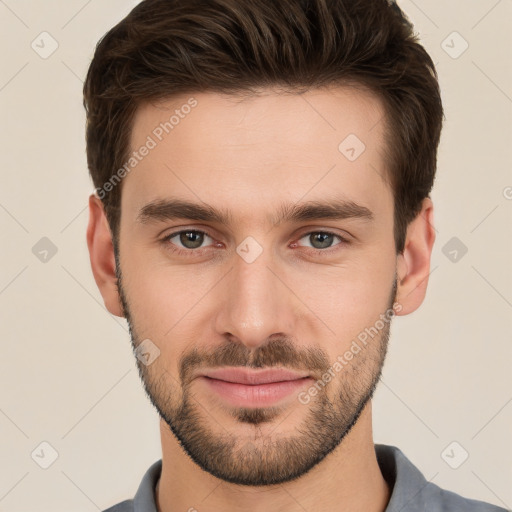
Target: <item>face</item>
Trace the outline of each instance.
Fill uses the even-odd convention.
[[[370,399],[378,381],[385,356],[396,291],[396,258],[393,235],[393,195],[385,178],[383,108],[377,98],[360,90],[341,88],[310,91],[302,96],[267,90],[249,99],[203,92],[141,107],[134,119],[131,148],[145,154],[123,180],[120,233],[116,258],[121,300],[130,329],[134,349],[150,355],[136,360],[148,397],[190,457],[203,469],[224,480],[245,485],[281,484],[308,472],[341,443]],[[245,385],[213,372],[233,368],[261,376],[266,369],[295,371],[287,382]],[[178,111],[171,128],[165,124]]]

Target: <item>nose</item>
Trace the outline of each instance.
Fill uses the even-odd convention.
[[[235,337],[249,349],[254,349],[266,343],[271,335],[292,336],[295,325],[295,317],[294,313],[297,309],[296,299],[286,284],[286,277],[282,268],[277,265],[275,259],[271,257],[270,251],[264,251],[255,260],[249,263],[237,254],[234,256],[233,267],[226,277],[219,292],[223,295],[218,304],[218,315],[216,321],[217,332],[221,335]]]

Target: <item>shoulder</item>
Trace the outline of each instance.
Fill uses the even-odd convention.
[[[405,455],[398,447],[386,445],[375,445],[377,458],[381,471],[391,489],[391,497],[385,512],[422,512],[427,510],[431,512],[507,512],[506,509],[482,501],[466,498],[453,492],[441,488],[432,482],[427,481],[420,471]]]
[[[155,495],[155,491],[156,485],[160,477],[162,465],[162,459],[159,459],[151,465],[144,475],[141,481],[137,491],[133,499],[127,499],[109,508],[102,511],[103,512],[156,512],[157,510]]]
[[[104,510],[103,512],[133,512],[134,508],[133,499],[128,499],[130,500],[126,500]]]
[[[432,483],[428,483],[424,493],[426,503],[436,504],[436,506],[431,509],[441,512],[506,512],[506,509],[482,501],[467,498],[448,490],[443,489]]]

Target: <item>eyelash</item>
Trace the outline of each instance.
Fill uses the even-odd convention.
[[[176,254],[188,256],[201,255],[209,247],[205,247],[196,249],[186,249],[180,248],[170,241],[174,237],[183,233],[196,233],[203,234],[214,240],[214,238],[208,232],[194,229],[184,229],[165,236],[160,241],[165,248]],[[337,250],[335,247],[350,244],[349,240],[336,233],[324,230],[315,230],[303,234],[299,239],[315,234],[324,234],[331,235],[339,239],[340,243],[325,249],[317,249],[308,247],[306,248],[317,254],[328,255],[332,252]]]

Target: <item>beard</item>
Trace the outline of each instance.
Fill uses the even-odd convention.
[[[307,371],[322,376],[334,365],[323,350],[316,348],[301,350],[287,336],[272,337],[268,342],[250,350],[238,340],[227,340],[225,344],[210,351],[203,351],[195,347],[182,354],[178,362],[179,380],[164,368],[165,362],[160,357],[148,366],[137,358],[138,371],[146,393],[159,415],[168,426],[186,454],[201,468],[217,478],[235,484],[249,486],[277,485],[294,480],[308,472],[338,446],[354,426],[373,395],[380,378],[387,351],[391,320],[378,332],[338,373],[328,384],[324,384],[307,403],[296,401],[294,408],[305,408],[302,421],[288,434],[278,433],[279,425],[291,412],[285,410],[291,406],[262,407],[258,408],[234,407],[224,408],[236,423],[234,430],[220,427],[208,409],[212,403],[202,403],[193,393],[191,376],[197,369],[230,366],[253,368],[269,368],[275,366]],[[134,320],[122,282],[121,270],[116,255],[116,270],[120,298],[130,331],[133,353],[143,340],[137,334]],[[254,426],[250,439],[243,438],[236,427],[243,426],[246,430],[250,425]],[[392,310],[397,290],[396,274],[387,310]],[[268,430],[263,434],[261,428],[265,423]],[[274,420],[275,426],[269,429]]]

